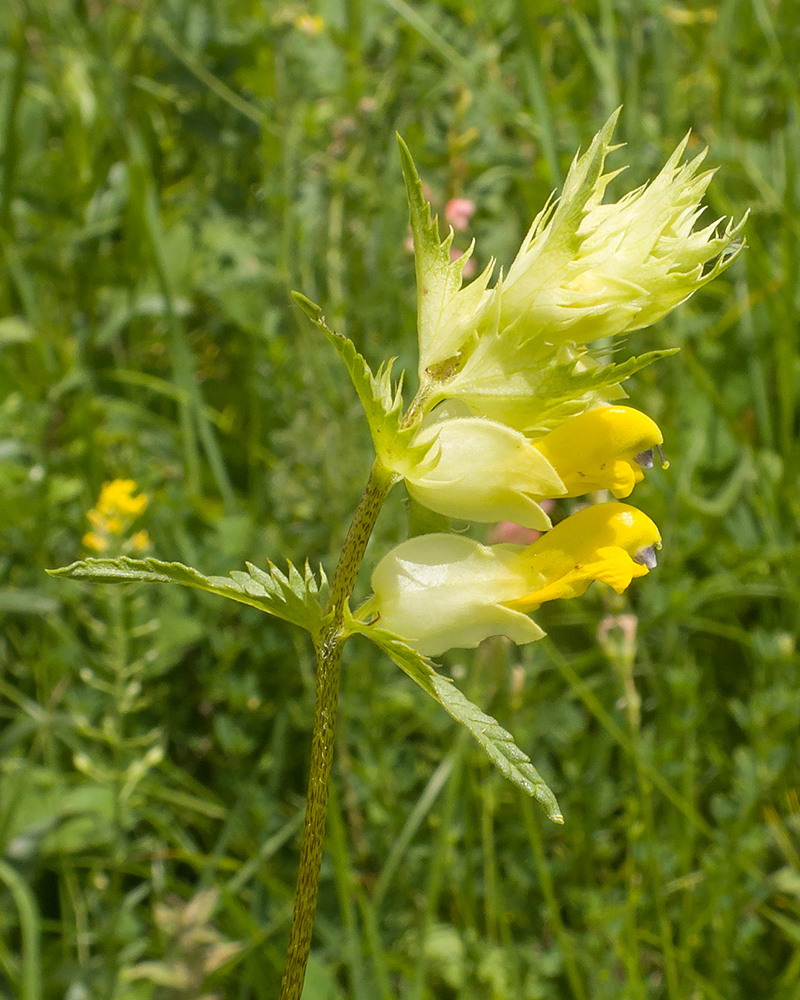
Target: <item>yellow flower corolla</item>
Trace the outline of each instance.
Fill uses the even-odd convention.
[[[566,519],[528,547],[504,544],[487,546],[459,535],[441,533],[422,535],[400,544],[379,562],[372,576],[373,596],[356,614],[361,621],[370,621],[406,639],[415,649],[432,656],[453,648],[474,647],[491,635],[505,635],[520,645],[542,637],[542,630],[525,614],[549,600],[580,596],[594,580],[602,580],[620,592],[655,565],[655,550],[660,544],[660,535],[654,523],[643,513],[625,504],[610,503],[589,507]]]
[[[623,406],[607,406],[589,410],[567,420],[545,436],[535,441],[534,446],[552,465],[563,483],[568,497],[580,496],[597,490],[608,489],[618,499],[629,496],[635,485],[644,478],[644,469],[652,467],[653,453],[663,442],[661,431],[653,420],[634,408]]]
[[[661,536],[654,522],[642,512],[626,504],[606,503],[587,507],[561,522],[522,553],[519,557],[542,582],[527,594],[507,603],[507,607],[521,611],[532,611],[547,601],[581,596],[595,579],[606,583],[621,594],[636,577],[645,576],[656,564],[655,550],[661,547]]]
[[[578,496],[608,488],[617,499],[629,496],[637,482],[643,480],[645,468],[653,467],[653,448],[659,449],[663,439],[658,426],[646,415],[628,406],[602,406],[571,418],[543,437],[530,441],[524,434],[498,421],[463,415],[456,401],[450,401],[435,412],[443,415],[424,426],[416,438],[418,444],[432,443],[433,461],[416,466],[405,476],[409,496],[427,508],[450,517],[476,522],[512,521],[527,527],[546,531],[550,526],[549,518],[539,505],[543,499]]]
[[[87,532],[82,539],[82,544],[87,548],[99,553],[106,551],[109,547],[109,543],[107,538],[97,532]]]
[[[112,544],[119,550],[120,540],[126,535],[132,524],[144,511],[148,504],[148,496],[143,493],[136,494],[137,485],[134,480],[117,479],[103,484],[96,506],[89,510],[86,515],[93,529],[84,535],[82,540],[85,547],[99,553],[108,551]],[[130,543],[138,551],[143,550],[148,543],[147,532],[141,531],[134,536]]]

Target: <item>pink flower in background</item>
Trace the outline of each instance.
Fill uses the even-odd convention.
[[[476,269],[476,264],[474,258],[470,258],[465,264],[462,273],[464,278],[468,279],[474,276]],[[449,252],[450,254],[450,260],[453,261],[463,256],[463,251],[451,247]]]
[[[464,231],[468,229],[470,221],[476,210],[476,206],[471,200],[464,198],[454,198],[449,200],[445,207],[445,218],[448,224],[456,231]]]
[[[533,543],[542,534],[539,530],[528,528],[510,521],[501,521],[491,527],[487,534],[487,544],[493,544],[506,543],[528,545]],[[552,510],[555,502],[551,499],[541,500],[540,506],[548,515]]]

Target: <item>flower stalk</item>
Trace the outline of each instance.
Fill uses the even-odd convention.
[[[278,1000],[300,1000],[311,944],[316,909],[338,714],[342,650],[346,635],[343,628],[345,610],[380,510],[396,478],[377,460],[373,466],[367,485],[351,522],[332,582],[330,599],[324,624],[319,637],[315,639],[316,669],[315,707],[307,798],[295,899],[285,966]]]

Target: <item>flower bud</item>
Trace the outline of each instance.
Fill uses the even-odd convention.
[[[629,496],[635,485],[644,478],[644,468],[653,467],[653,450],[661,445],[663,437],[655,422],[636,409],[624,406],[606,406],[589,410],[564,422],[545,436],[535,441],[534,445],[555,469],[564,485],[568,498],[607,488],[617,499]]]
[[[587,397],[591,384],[569,396],[561,392],[567,379],[565,351],[580,365],[596,363],[583,345],[651,325],[727,268],[743,249],[737,236],[742,226],[717,220],[702,228],[694,229],[704,210],[701,201],[714,172],[701,170],[704,152],[682,165],[688,137],[679,145],[655,180],[628,193],[615,203],[603,204],[604,193],[615,172],[604,172],[605,159],[610,150],[615,114],[597,135],[585,155],[573,161],[560,198],[549,202],[536,218],[508,272],[489,290],[488,283],[460,290],[457,322],[448,320],[445,307],[436,319],[447,354],[458,355],[438,376],[443,384],[442,394],[465,401],[478,414],[508,422],[523,432],[552,428],[559,420],[597,401]],[[620,398],[611,383],[603,382],[603,401]],[[547,400],[557,394],[559,411],[554,414]]]

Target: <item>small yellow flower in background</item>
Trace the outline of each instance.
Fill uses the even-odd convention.
[[[150,540],[148,532],[145,530],[140,530],[131,537],[130,541],[130,545],[133,550],[139,552],[145,551],[150,546]]]
[[[296,17],[294,21],[295,26],[310,37],[316,37],[320,35],[324,29],[324,19],[319,15],[313,15],[306,12]]]
[[[646,575],[656,564],[655,550],[661,546],[661,536],[655,524],[639,510],[620,502],[590,506],[565,519],[529,546],[503,544],[488,546],[455,534],[438,533],[418,536],[397,546],[380,561],[372,576],[373,595],[356,615],[402,637],[421,652],[433,656],[452,648],[474,647],[491,635],[506,635],[519,645],[537,640],[544,632],[525,614],[549,600],[581,596],[595,579],[607,583],[621,594],[634,578]]]
[[[148,498],[146,494],[133,495],[138,487],[134,480],[116,479],[103,485],[96,509],[102,514],[109,516],[126,516],[134,518],[142,514],[148,503]]]
[[[143,493],[136,494],[137,484],[133,479],[117,479],[103,484],[96,506],[88,511],[86,515],[93,529],[84,535],[82,540],[85,547],[99,553],[107,552],[112,546],[118,550],[132,549],[136,551],[143,551],[149,544],[149,537],[146,531],[139,531],[126,542],[124,538],[128,533],[133,523],[145,510],[150,499]]]
[[[109,545],[108,540],[96,532],[88,532],[82,537],[82,542],[85,547],[99,553],[106,551]]]

